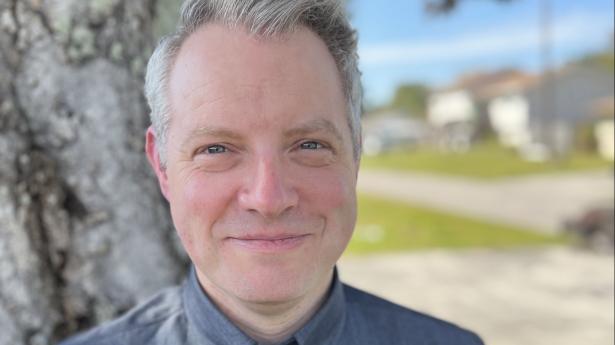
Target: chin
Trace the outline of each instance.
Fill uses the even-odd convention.
[[[236,274],[239,279],[233,279],[229,287],[236,296],[240,299],[254,303],[280,303],[296,299],[303,296],[316,286],[322,278],[314,268],[306,265],[297,268],[282,266],[269,266],[253,265],[250,269]]]

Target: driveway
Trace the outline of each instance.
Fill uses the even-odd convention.
[[[614,289],[613,257],[599,255],[573,249],[558,247],[550,247],[541,249],[444,251],[359,257],[344,256],[338,265],[342,279],[346,282],[409,307],[446,319],[479,333],[488,345],[581,345],[613,345],[614,319],[613,315]]]
[[[558,231],[564,221],[580,214],[588,207],[613,200],[613,172],[609,171],[574,173],[562,173],[554,175],[538,175],[492,180],[475,180],[466,178],[417,173],[362,170],[359,175],[358,191],[423,206],[500,223],[506,223],[550,233]]]

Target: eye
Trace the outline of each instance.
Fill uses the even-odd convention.
[[[302,149],[309,150],[315,150],[324,148],[324,147],[321,143],[314,141],[306,141],[308,142],[303,142],[300,144],[300,148]]]
[[[316,167],[322,167],[331,164],[335,159],[335,151],[328,143],[318,140],[306,140],[295,144],[292,154],[293,160],[303,166]]]
[[[236,148],[232,144],[222,143],[216,144],[205,144],[198,149],[194,155],[193,159],[195,166],[199,168],[201,171],[210,172],[222,172],[230,169],[240,162],[241,155],[237,154]]]
[[[227,152],[228,150],[225,146],[217,144],[213,144],[215,145],[210,145],[205,147],[201,149],[198,153],[211,154],[219,154]]]

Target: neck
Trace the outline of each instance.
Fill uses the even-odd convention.
[[[203,277],[197,269],[197,275],[204,290],[220,310],[241,330],[260,344],[277,344],[287,339],[307,323],[318,310],[326,298],[333,276],[333,272],[322,282],[313,289],[304,295],[292,300],[276,302],[257,303],[239,299],[223,291]]]

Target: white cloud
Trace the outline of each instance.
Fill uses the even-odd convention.
[[[401,42],[377,45],[371,45],[360,47],[361,65],[403,64],[439,61],[449,61],[502,55],[538,49],[541,41],[541,36],[538,23],[531,25],[525,23],[504,27],[487,28],[479,32],[467,33],[458,36],[445,39],[425,41]],[[607,13],[579,13],[571,16],[555,19],[551,29],[552,42],[555,47],[587,43],[587,41],[598,42],[607,40],[607,30],[612,30],[613,16]]]

